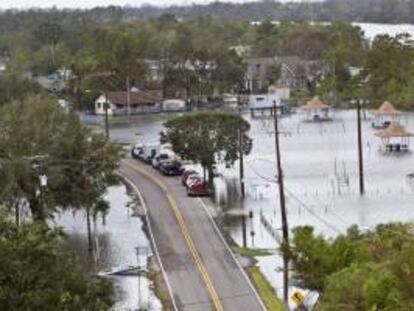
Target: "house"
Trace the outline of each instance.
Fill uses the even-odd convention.
[[[99,96],[95,102],[95,113],[98,115],[105,115],[105,103],[108,103],[108,115],[115,115],[139,114],[148,113],[156,113],[162,111],[162,98],[161,91],[147,91],[135,90],[128,93],[127,91],[108,92]]]
[[[253,93],[259,93],[265,90],[269,85],[274,84],[280,88],[288,88],[294,90],[300,90],[305,89],[311,84],[313,84],[321,78],[326,72],[326,67],[321,63],[323,62],[306,60],[296,56],[288,56],[284,57],[273,57],[249,58],[245,60],[247,66],[245,78],[245,88]]]
[[[280,99],[278,95],[274,93],[266,93],[268,94],[264,94],[250,95],[249,100],[249,107],[254,109],[258,109],[273,108],[274,104],[279,105],[280,105]]]
[[[273,77],[275,76],[272,71],[277,65],[276,58],[272,57],[255,57],[253,58],[249,58],[245,60],[247,67],[245,77],[245,88],[250,91],[254,93],[264,90],[267,86],[273,82]]]
[[[281,105],[281,101],[279,97],[276,93],[266,93],[263,94],[250,95],[249,100],[249,105],[250,113],[252,118],[259,117],[270,116],[273,114],[275,105],[280,112],[283,113],[283,109]]]
[[[187,108],[186,101],[182,99],[167,99],[162,102],[162,111],[165,112],[181,112],[186,111]]]
[[[225,107],[233,108],[237,108],[239,101],[237,95],[231,94],[223,94],[222,99],[223,103]]]
[[[326,73],[327,69],[320,61],[305,60],[299,57],[295,56],[288,56],[286,57],[278,57],[276,60],[280,67],[279,78],[277,84],[279,87],[288,88],[296,90],[306,89],[309,85],[313,84],[318,80]]]

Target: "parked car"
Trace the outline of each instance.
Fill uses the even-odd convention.
[[[137,144],[131,148],[131,157],[135,159],[141,159],[143,155],[143,145],[141,144]]]
[[[187,177],[186,181],[185,186],[187,189],[195,182],[202,180],[202,179],[197,173],[195,174],[191,174]]]
[[[182,166],[180,162],[176,160],[172,160],[174,161],[169,161],[163,162],[159,165],[159,169],[162,174],[168,176],[180,176],[183,174],[183,170]]]
[[[151,164],[153,159],[154,159],[159,152],[160,146],[155,144],[153,145],[143,145],[142,150],[140,157],[141,160],[148,164]]]
[[[209,185],[207,181],[200,178],[197,180],[196,180],[189,185],[187,189],[187,192],[188,196],[207,196],[210,194]]]
[[[181,181],[183,186],[186,186],[187,180],[187,178],[191,175],[196,174],[198,173],[194,170],[190,169],[191,170],[184,170],[183,174],[182,175]]]
[[[152,167],[156,169],[159,169],[161,164],[165,162],[167,162],[173,160],[174,156],[172,153],[164,151],[162,151],[152,159]]]

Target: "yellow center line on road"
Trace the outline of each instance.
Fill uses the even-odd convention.
[[[135,166],[125,161],[125,165],[143,175],[149,179],[157,185],[165,194],[167,198],[168,202],[174,213],[176,219],[179,225],[181,231],[184,237],[190,252],[194,260],[209,293],[213,303],[216,311],[224,311],[219,297],[202,259],[201,258],[192,238],[187,225],[180,210],[176,201],[173,196],[169,194],[165,185],[157,178],[145,170]]]

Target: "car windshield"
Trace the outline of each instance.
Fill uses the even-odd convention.
[[[161,160],[170,158],[169,157],[169,155],[167,154],[160,154],[159,159]]]

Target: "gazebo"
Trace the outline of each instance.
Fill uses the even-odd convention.
[[[313,99],[309,101],[304,105],[300,107],[300,110],[304,112],[306,114],[306,118],[305,121],[308,122],[317,122],[332,121],[332,119],[329,114],[330,110],[330,106],[322,102],[318,97],[314,97]]]
[[[380,145],[380,150],[384,152],[409,152],[409,147],[410,137],[414,136],[414,134],[406,130],[404,126],[403,126],[397,122],[392,122],[386,129],[378,131],[375,135],[380,138],[381,138],[382,142],[381,147]]]
[[[376,129],[386,129],[391,123],[392,122],[398,121],[399,117],[401,114],[401,112],[397,110],[391,102],[387,101],[385,101],[379,108],[373,111],[372,112],[375,117],[375,119],[372,123],[372,127]]]

